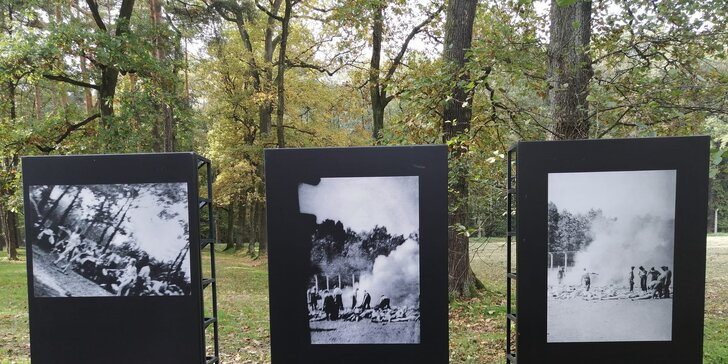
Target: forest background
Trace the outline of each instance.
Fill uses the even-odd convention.
[[[482,285],[471,267],[474,243],[505,234],[505,152],[515,141],[689,135],[712,135],[708,231],[728,231],[728,59],[728,3],[724,0],[677,1],[476,0],[338,0],[0,0],[0,243],[11,261],[24,247],[20,157],[26,155],[194,151],[211,159],[215,167],[214,189],[218,236],[227,250],[265,262],[267,248],[263,148],[428,144],[441,143],[449,145],[449,282],[451,297],[458,303],[477,295]]]

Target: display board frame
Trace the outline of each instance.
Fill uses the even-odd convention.
[[[272,359],[274,363],[310,362],[321,360],[331,363],[389,363],[420,362],[443,363],[448,361],[447,232],[447,150],[445,146],[430,146],[287,149],[270,149],[265,152],[269,266],[271,340]],[[417,323],[421,329],[418,343],[314,343],[310,332],[307,305],[307,290],[310,286],[311,268],[312,224],[317,223],[314,215],[299,212],[299,187],[303,185],[313,186],[320,185],[323,179],[385,177],[418,176],[419,255],[420,303],[421,319]],[[376,296],[372,301],[372,307],[376,302]]]
[[[197,156],[192,153],[50,156],[26,157],[22,159],[23,170],[24,208],[29,249],[32,249],[37,231],[32,228],[35,221],[26,220],[35,214],[29,194],[31,186],[76,186],[77,191],[85,186],[185,183],[187,190],[186,202],[188,223],[189,294],[170,296],[124,296],[48,297],[35,295],[33,254],[28,253],[28,296],[31,356],[34,363],[56,363],[60,362],[87,363],[153,363],[166,362],[199,364],[205,362],[201,290],[198,164]]]
[[[515,360],[522,364],[548,362],[573,363],[641,363],[645,362],[680,363],[697,363],[702,362],[708,181],[709,136],[626,139],[532,142],[519,142],[516,147],[516,190],[517,197],[516,240],[517,297],[515,318],[516,324],[517,346]],[[547,294],[548,286],[545,266],[548,255],[547,238],[548,230],[549,174],[628,171],[675,171],[674,242],[674,271],[673,283],[676,290],[672,298],[671,333],[669,340],[550,342],[547,338]]]

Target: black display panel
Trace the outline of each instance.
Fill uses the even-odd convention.
[[[709,137],[704,137],[659,138],[541,142],[520,142],[517,147],[516,175],[517,181],[517,358],[520,363],[558,362],[563,363],[639,363],[650,361],[669,363],[698,363],[702,361],[703,320],[708,183]]]
[[[448,362],[447,281],[447,151],[445,146],[415,146],[411,147],[388,147],[266,150],[266,185],[268,221],[272,360],[283,363],[324,361],[334,363],[357,363]]]
[[[196,157],[190,153],[27,157],[22,160],[28,260],[29,309],[32,363],[203,363],[203,348],[200,282],[200,243]]]

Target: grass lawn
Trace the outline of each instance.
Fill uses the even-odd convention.
[[[267,268],[266,262],[231,253],[217,253],[217,264],[219,284],[219,303],[221,359],[223,363],[265,363],[270,362],[268,321]],[[473,270],[486,287],[478,296],[469,300],[450,303],[450,361],[454,363],[502,363],[504,359],[505,263],[503,239],[474,239],[471,247],[473,255]],[[705,325],[704,363],[728,363],[728,252],[728,234],[708,237]],[[29,363],[25,262],[9,262],[4,255],[0,255],[0,349],[0,363]]]

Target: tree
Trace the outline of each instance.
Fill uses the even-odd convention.
[[[548,55],[549,75],[549,98],[552,117],[554,121],[556,137],[560,139],[584,139],[589,137],[590,124],[588,99],[589,91],[589,82],[592,76],[592,62],[589,56],[589,50],[591,35],[591,22],[592,4],[591,0],[552,0],[550,15],[550,39]]]
[[[384,13],[387,6],[387,1],[377,1],[373,2],[371,42],[372,54],[370,60],[368,81],[369,85],[372,119],[373,117],[372,130],[373,138],[378,141],[381,137],[381,131],[384,127],[384,113],[388,104],[394,99],[394,95],[390,94],[394,81],[394,75],[402,64],[410,43],[414,37],[424,30],[441,12],[445,8],[444,4],[438,6],[421,22],[413,27],[402,42],[397,53],[389,63],[386,72],[382,75],[382,66],[383,40],[385,24]]]
[[[469,240],[466,227],[469,223],[468,210],[468,170],[466,157],[468,150],[467,140],[472,116],[472,93],[464,88],[471,78],[465,67],[466,61],[466,53],[471,47],[473,28],[477,4],[477,0],[451,0],[448,4],[446,15],[445,36],[443,58],[448,71],[455,76],[451,93],[445,103],[443,113],[443,141],[448,144],[451,167],[449,192],[450,210],[448,216],[448,268],[449,272],[448,283],[450,294],[457,297],[470,295],[475,284],[475,278],[470,267],[469,248]]]

